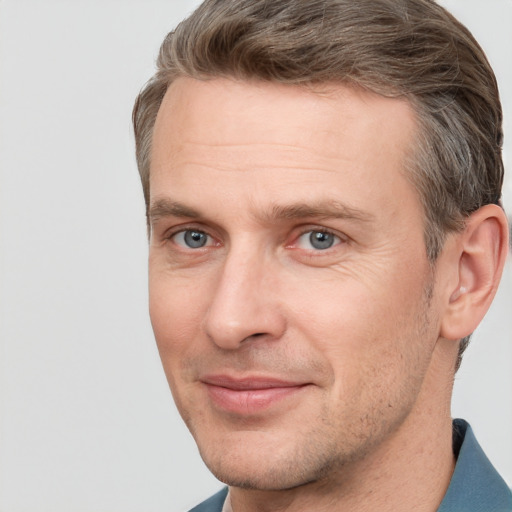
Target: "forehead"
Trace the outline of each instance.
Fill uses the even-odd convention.
[[[401,99],[387,98],[359,88],[335,83],[316,86],[298,86],[256,81],[238,81],[226,79],[215,79],[200,81],[182,76],[173,82],[166,93],[156,120],[154,134],[155,144],[162,142],[161,138],[175,137],[190,143],[208,143],[212,145],[286,142],[312,149],[319,147],[327,157],[333,152],[337,156],[339,146],[343,141],[351,145],[366,142],[360,136],[364,131],[376,144],[393,141],[394,145],[402,143],[405,148],[415,127],[415,116],[408,102]]]
[[[240,196],[240,202],[246,204],[248,189],[255,201],[267,199],[276,204],[281,200],[289,203],[295,198],[302,201],[313,195],[316,202],[327,199],[332,190],[344,204],[361,209],[365,203],[374,211],[389,200],[389,195],[404,194],[417,195],[404,178],[404,162],[412,147],[416,125],[414,113],[407,101],[385,97],[341,84],[329,84],[319,89],[279,84],[218,79],[202,81],[181,77],[171,85],[160,108],[155,125],[150,177],[151,198],[181,191],[186,194],[190,184],[201,185],[210,191],[221,191],[227,197]]]

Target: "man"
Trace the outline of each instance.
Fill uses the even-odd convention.
[[[228,487],[193,510],[246,512],[261,511],[512,511],[512,496],[479,447],[468,424],[452,420],[449,412],[453,379],[470,336],[486,312],[494,296],[506,258],[508,228],[500,200],[503,177],[501,111],[494,75],[483,53],[467,30],[431,0],[208,0],[163,41],[157,73],[137,98],[134,115],[138,163],[146,199],[150,242],[149,273],[151,319],[162,361],[177,407],[195,439],[206,466]]]

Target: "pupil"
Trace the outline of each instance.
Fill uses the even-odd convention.
[[[184,237],[187,245],[192,248],[196,248],[203,247],[206,242],[206,237],[204,233],[193,231],[187,231]]]
[[[330,233],[320,232],[312,232],[310,236],[310,241],[312,246],[317,249],[327,249],[331,247],[334,241],[333,237]]]

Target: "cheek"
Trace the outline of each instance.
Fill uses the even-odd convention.
[[[200,306],[197,302],[201,299],[190,291],[184,290],[178,285],[174,285],[174,279],[170,279],[160,275],[153,275],[150,271],[149,288],[149,308],[151,321],[160,357],[165,374],[176,405],[186,424],[193,415],[203,415],[202,411],[197,411],[195,402],[190,397],[195,395],[190,383],[184,376],[182,365],[184,361],[194,357],[199,344],[194,341],[198,339],[199,327],[201,323]]]
[[[425,321],[424,292],[425,282],[417,276],[415,282],[405,283],[399,279],[382,279],[378,284],[349,279],[338,283],[329,282],[317,283],[313,291],[299,293],[295,289],[295,307],[292,314],[296,322],[295,327],[331,367],[338,394],[348,395],[342,389],[352,388],[350,395],[359,394],[359,387],[365,387],[364,382],[372,381],[376,384],[391,385],[407,371],[406,365],[417,358],[419,330]]]
[[[307,337],[319,345],[319,349],[326,353],[331,354],[334,359],[339,359],[347,352],[360,352],[364,354],[381,339],[386,337],[387,332],[395,326],[400,309],[399,305],[388,297],[383,296],[382,292],[377,287],[349,279],[339,282],[315,283],[314,289],[301,290],[289,295],[295,297],[292,315],[298,323],[300,331],[307,333]]]
[[[186,286],[176,280],[161,274],[150,272],[149,283],[149,309],[151,321],[157,345],[165,368],[171,364],[177,363],[193,345],[193,340],[197,337],[197,333],[201,324],[201,294],[194,291],[194,287]]]

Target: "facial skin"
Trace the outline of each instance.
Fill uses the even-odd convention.
[[[235,487],[265,491],[336,485],[351,489],[359,473],[381,463],[381,476],[394,446],[405,445],[419,422],[450,432],[448,367],[452,369],[457,347],[438,341],[445,289],[437,286],[426,255],[423,234],[423,214],[418,196],[406,175],[405,162],[414,142],[415,120],[409,104],[336,84],[321,93],[293,86],[216,79],[202,82],[180,77],[168,90],[155,126],[151,167],[150,315],[162,361],[177,407],[192,433],[208,467],[220,479]],[[445,363],[436,355],[441,349],[450,354]],[[452,467],[438,471],[446,480]],[[449,454],[449,441],[439,443]]]

